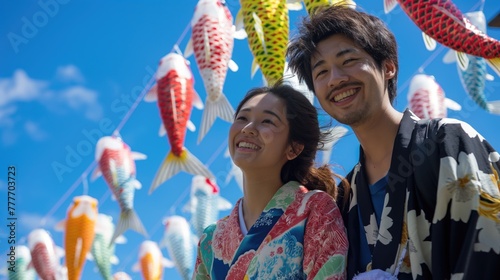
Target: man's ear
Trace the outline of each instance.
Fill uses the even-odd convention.
[[[289,145],[287,151],[286,150],[286,155],[288,160],[292,160],[296,158],[303,150],[305,145],[294,142],[293,143]]]
[[[391,60],[385,60],[383,64],[383,68],[386,80],[392,79],[395,75],[397,70],[396,69],[395,63]]]

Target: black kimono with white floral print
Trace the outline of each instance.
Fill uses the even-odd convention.
[[[500,193],[499,186],[500,156],[486,140],[468,124],[454,119],[437,119],[429,121],[419,120],[411,111],[406,110],[399,128],[394,145],[380,225],[376,221],[364,167],[364,153],[360,148],[360,161],[347,176],[350,186],[340,185],[338,204],[341,208],[349,239],[348,272],[349,279],[359,273],[357,266],[360,250],[359,214],[363,223],[368,243],[372,256],[372,260],[367,269],[380,269],[395,275],[400,279],[500,279]],[[343,195],[345,188],[347,196]],[[402,262],[398,268],[400,258]]]

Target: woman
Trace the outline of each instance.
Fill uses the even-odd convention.
[[[250,90],[238,106],[235,115],[235,119],[230,129],[228,143],[232,160],[243,171],[244,185],[244,196],[236,204],[230,215],[205,229],[198,246],[198,255],[193,279],[344,279],[348,244],[342,219],[333,198],[336,193],[334,175],[327,165],[317,169],[313,166],[317,149],[325,135],[321,135],[316,109],[301,93],[286,85],[278,84],[272,87],[263,87]]]

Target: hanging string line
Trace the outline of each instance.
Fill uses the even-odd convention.
[[[68,189],[65,193],[54,205],[49,211],[42,219],[39,225],[44,227],[49,217],[50,217],[54,214],[82,182],[84,175],[89,174],[92,169],[96,166],[96,162],[94,160]],[[154,75],[148,82],[135,101],[129,109],[115,130],[114,129],[113,135],[118,136],[120,131],[129,119],[134,111],[145,95],[149,90],[155,81]],[[176,45],[181,43],[190,27],[190,23],[188,23],[185,28],[183,32],[170,52],[174,51]],[[110,192],[108,188],[108,192],[104,194],[101,200],[105,201]]]

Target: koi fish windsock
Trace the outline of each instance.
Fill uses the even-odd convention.
[[[31,254],[31,265],[41,279],[61,279],[65,269],[61,265],[59,261],[64,255],[64,250],[61,248],[56,246],[52,238],[46,230],[42,229],[36,229],[31,231],[28,237],[28,243]]]
[[[98,176],[102,175],[120,206],[120,218],[109,244],[114,243],[115,239],[130,228],[146,236],[148,235],[134,209],[134,196],[135,190],[141,188],[141,184],[136,178],[136,168],[134,160],[145,159],[146,155],[136,152],[132,152],[129,146],[118,137],[110,136],[104,136],[97,142],[95,160],[99,163],[92,175],[92,179],[96,179]]]
[[[191,233],[189,225],[185,218],[178,216],[170,216],[164,220],[165,230],[163,238],[160,247],[166,247],[174,263],[182,278],[182,279],[187,280],[191,278],[193,272],[194,262],[194,246],[197,241],[193,238],[193,234]]]
[[[151,193],[161,184],[182,170],[193,175],[201,175],[209,177],[214,177],[210,171],[193,155],[184,147],[185,135],[188,124],[192,125],[189,120],[193,104],[199,108],[203,106],[197,94],[194,89],[194,81],[192,73],[184,57],[175,53],[169,53],[161,59],[156,75],[157,84],[146,95],[145,100],[151,102],[157,101],[163,123],[160,135],[163,135],[166,130],[170,144],[171,150],[168,154],[158,170],[150,188],[149,193]]]
[[[423,32],[427,48],[431,49],[436,46],[434,40],[450,48],[462,53],[460,56],[465,56],[464,54],[468,54],[485,58],[498,75],[500,75],[500,41],[488,36],[471,23],[460,11],[451,0],[430,0],[426,1],[404,0],[384,0],[384,9],[386,13],[390,12],[398,3],[405,12],[411,19]]]
[[[200,143],[215,121],[216,117],[219,117],[225,121],[233,122],[234,110],[224,94],[223,93],[223,87],[226,77],[228,67],[235,71],[237,70],[237,66],[231,59],[234,44],[234,40],[233,36],[234,32],[232,15],[229,10],[221,0],[199,0],[191,21],[192,35],[185,52],[183,56],[188,57],[193,51],[201,76],[202,76],[207,96],[203,112],[200,130],[198,138],[198,143]]]
[[[439,84],[435,81],[434,77],[423,74],[417,74],[412,78],[409,89],[408,98],[409,107],[415,114],[417,116],[422,119],[441,118],[445,118],[447,115],[447,108],[455,110],[460,110],[461,106],[457,103],[445,97],[445,93]]]

